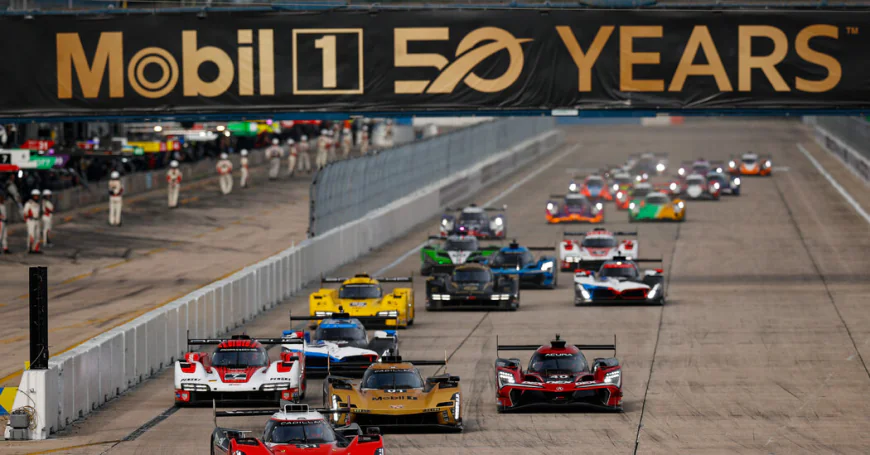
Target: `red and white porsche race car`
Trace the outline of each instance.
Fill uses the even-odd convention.
[[[254,339],[246,335],[234,335],[230,338],[208,339],[188,339],[188,345],[217,345],[213,354],[202,352],[188,352],[182,360],[176,362],[174,374],[175,401],[178,406],[206,402],[210,403],[214,400],[223,402],[236,401],[272,403],[276,405],[280,403],[297,402],[305,396],[304,352],[282,352],[280,361],[271,361],[264,345],[283,345],[304,343],[303,339],[295,337]]]
[[[260,409],[225,411],[214,411],[214,419],[229,417],[271,416],[266,425],[261,438],[247,437],[253,431],[215,427],[210,443],[211,454],[238,455],[291,455],[295,454],[316,455],[383,455],[384,449],[383,440],[377,428],[369,428],[365,435],[357,424],[352,424],[347,426],[333,427],[321,412],[326,410],[313,410],[306,404],[287,404],[280,411]],[[347,413],[350,409],[329,410],[330,413]]]
[[[603,228],[599,228],[586,232],[564,232],[564,237],[577,236],[584,237],[582,241],[567,239],[562,240],[559,245],[560,267],[562,271],[589,270],[596,270],[605,262],[616,256],[635,258],[638,253],[638,244],[636,239],[617,239],[616,236],[627,236],[636,237],[638,232],[610,232]]]
[[[613,345],[569,345],[557,335],[548,345],[499,345],[497,340],[497,351],[534,351],[525,372],[522,368],[520,358],[498,358],[495,364],[496,376],[497,410],[503,412],[530,406],[560,406],[583,405],[621,411],[623,398],[621,368],[616,358],[595,358],[591,365],[581,351],[616,351],[615,338]]]

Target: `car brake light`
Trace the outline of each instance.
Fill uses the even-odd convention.
[[[186,374],[195,373],[196,369],[196,363],[180,362],[179,364],[183,373],[188,373]]]
[[[663,269],[655,269],[657,273],[663,273]]]
[[[566,242],[564,246],[565,250],[572,250],[574,245],[573,244],[573,243],[569,241],[570,242]]]

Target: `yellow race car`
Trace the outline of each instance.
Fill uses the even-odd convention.
[[[462,419],[461,392],[458,377],[446,373],[424,379],[415,365],[445,365],[446,361],[404,361],[398,356],[382,356],[379,361],[370,365],[359,384],[354,385],[350,379],[331,376],[326,377],[323,388],[324,400],[333,409],[349,408],[350,412],[346,414],[336,413],[330,414],[335,424],[342,425],[357,423],[360,427],[397,428],[439,428],[459,432],[463,429]]]
[[[380,284],[402,282],[413,283],[413,277],[372,277],[366,274],[358,274],[351,278],[325,277],[321,279],[321,283],[342,283],[338,289],[332,289],[322,288],[310,295],[310,316],[319,318],[328,317],[338,313],[346,313],[353,318],[364,318],[368,321],[383,317],[382,326],[405,328],[413,324],[415,315],[414,294],[413,287],[405,288],[395,288],[386,293]]]

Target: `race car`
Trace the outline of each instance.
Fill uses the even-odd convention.
[[[646,196],[649,192],[653,191],[653,187],[650,183],[644,182],[637,182],[627,190],[623,191],[618,191],[616,194],[615,202],[617,210],[628,210],[632,200],[640,199]]]
[[[367,274],[358,274],[348,278],[344,277],[322,278],[320,283],[341,283],[339,289],[329,289],[323,288],[311,294],[309,299],[310,317],[327,317],[337,313],[347,313],[352,317],[378,317],[383,318],[384,326],[406,328],[414,323],[415,310],[413,286],[406,288],[394,288],[386,294],[380,284],[385,283],[413,283],[413,277],[372,277]]]
[[[610,232],[603,228],[597,228],[587,232],[563,232],[564,237],[577,236],[585,237],[580,243],[566,238],[559,243],[560,267],[562,271],[572,271],[584,269],[598,269],[600,265],[616,256],[637,257],[638,251],[638,242],[634,239],[617,240],[616,236],[627,236],[636,237],[638,232]]]
[[[428,243],[421,249],[421,275],[428,276],[438,269],[452,270],[452,265],[459,265],[469,262],[480,262],[501,249],[501,245],[493,245],[481,246],[477,238],[470,235],[451,235],[447,237],[430,236],[428,240],[444,240],[440,245]]]
[[[320,373],[334,372],[340,374],[363,374],[367,365],[389,352],[398,352],[398,336],[396,330],[379,330],[374,332],[373,337],[369,339],[365,326],[358,318],[353,318],[348,314],[336,313],[329,317],[290,317],[291,321],[322,321],[316,328],[312,338],[308,332],[288,330],[283,333],[285,338],[301,338],[305,341],[302,346],[295,344],[281,346],[284,352],[304,353],[306,373],[310,376]],[[383,318],[373,318],[379,320]]]
[[[603,203],[599,202],[594,204],[581,194],[569,194],[563,195],[550,195],[552,199],[547,202],[546,209],[546,219],[549,224],[566,223],[600,223],[604,221]]]
[[[741,175],[764,176],[770,176],[772,171],[772,161],[768,158],[760,158],[758,154],[752,152],[743,154],[739,160],[733,160],[729,161],[729,172],[735,174]]]
[[[227,402],[237,401],[275,403],[298,402],[305,394],[304,353],[281,352],[280,361],[271,361],[264,345],[294,344],[303,343],[299,338],[252,338],[246,335],[234,335],[228,338],[188,339],[188,346],[217,345],[213,353],[199,352],[187,352],[181,360],[175,363],[174,373],[175,403],[180,406],[216,401]]]
[[[729,194],[735,196],[740,196],[741,182],[740,177],[735,174],[726,174],[720,171],[714,171],[708,173],[706,176],[708,182],[717,182],[720,186],[720,192],[723,194]]]
[[[458,212],[458,215],[446,214],[442,215],[439,227],[441,236],[445,237],[449,235],[470,235],[482,239],[498,239],[505,238],[507,231],[506,217],[502,212],[491,217],[486,212],[501,212],[506,211],[507,205],[500,208],[482,207],[472,204],[462,209],[450,208],[444,209],[448,212]]]
[[[694,200],[719,200],[721,187],[720,183],[716,181],[712,181],[708,182],[704,175],[698,174],[690,174],[685,179],[681,185],[677,185],[675,181],[671,183],[671,196],[681,195],[687,199]]]
[[[515,275],[519,277],[520,288],[530,287],[556,289],[558,282],[558,274],[555,268],[556,256],[534,256],[533,251],[554,251],[554,246],[547,247],[521,246],[515,240],[507,247],[503,248],[486,262],[494,275]]]
[[[591,202],[595,203],[603,201],[613,201],[613,196],[607,183],[604,178],[599,175],[591,175],[586,177],[582,185],[579,190],[579,193],[586,197]]]
[[[708,159],[700,158],[694,161],[687,161],[682,163],[677,172],[679,179],[683,179],[693,174],[705,175],[713,169],[713,164]]]
[[[616,351],[615,338],[613,345],[569,345],[557,335],[548,345],[502,345],[497,342],[497,353],[504,351],[534,351],[525,372],[518,358],[497,358],[495,363],[497,411],[501,413],[528,407],[563,407],[584,406],[621,412],[623,399],[621,369],[617,358],[595,358],[590,365],[582,351]]]
[[[306,404],[289,404],[277,411],[273,409],[251,409],[213,412],[216,427],[212,434],[210,442],[210,450],[212,454],[236,455],[282,455],[305,454],[355,455],[383,455],[385,446],[377,428],[371,428],[365,434],[358,425],[334,427],[323,414],[328,411],[332,413],[347,413],[350,409],[312,409]],[[246,436],[254,431],[217,427],[217,419],[222,418],[241,418],[255,416],[270,416],[260,438]]]
[[[608,303],[613,302],[630,303],[665,304],[666,288],[662,269],[645,270],[642,274],[637,264],[641,262],[651,262],[662,263],[661,259],[635,259],[616,256],[612,260],[604,262],[597,272],[585,270],[577,271],[574,278],[575,287],[574,294],[574,304],[578,306],[595,303]]]
[[[449,274],[441,274],[428,278],[426,284],[426,309],[430,311],[449,309],[464,309],[507,310],[514,311],[519,308],[520,301],[519,280],[517,275],[500,275],[493,273],[487,265],[477,264],[466,264],[457,267]]]
[[[671,199],[668,195],[661,192],[651,192],[641,199],[635,199],[629,205],[629,222],[648,221],[677,221],[681,222],[685,220],[686,212],[685,204],[680,198]]]
[[[424,379],[416,367],[427,365],[447,365],[445,360],[427,361],[404,360],[399,356],[383,356],[379,362],[371,364],[359,384],[354,384],[347,378],[329,376],[324,383],[324,403],[330,403],[333,409],[350,408],[351,413],[331,416],[335,423],[341,425],[355,423],[364,428],[374,427],[385,428],[440,428],[459,432],[463,430],[460,378],[446,373]]]
[[[647,152],[637,156],[630,157],[626,165],[628,172],[642,177],[645,182],[650,176],[663,174],[667,169],[668,161],[666,155],[662,154],[656,154]]]

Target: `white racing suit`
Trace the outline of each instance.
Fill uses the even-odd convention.
[[[288,174],[292,176],[295,173],[298,154],[298,148],[296,144],[288,145]]]
[[[182,176],[182,172],[178,169],[171,168],[167,173],[168,204],[168,208],[174,208],[178,206]]]
[[[229,194],[232,190],[233,185],[232,174],[232,163],[227,159],[225,160],[219,160],[216,165],[216,169],[219,175],[219,182],[221,193],[225,195]]]
[[[54,208],[53,204],[50,200],[44,199],[42,201],[42,215],[41,219],[42,237],[41,236],[42,242],[46,245],[51,245],[51,233],[53,222],[53,218]]]
[[[350,134],[343,134],[341,141],[341,146],[342,156],[345,160],[348,157],[352,147],[352,139]]]
[[[108,183],[109,193],[109,225],[118,226],[121,224],[121,217],[123,201],[122,200],[124,190],[123,185],[119,179],[110,179]]]
[[[41,206],[40,202],[35,201],[31,199],[24,204],[24,219],[26,223],[28,235],[27,246],[29,252],[39,252],[41,244],[40,239],[40,234]]]
[[[326,166],[328,161],[328,157],[329,139],[325,136],[320,136],[317,140],[317,145],[316,166],[318,170]]]
[[[362,132],[360,135],[359,145],[360,155],[364,156],[367,155],[369,147],[369,136],[368,132]]]
[[[8,251],[8,225],[7,208],[5,202],[0,204],[0,254],[7,253]]]
[[[273,145],[265,150],[266,157],[270,162],[268,174],[269,179],[273,180],[277,179],[280,171],[281,160],[283,157],[284,151],[279,145]]]
[[[241,167],[240,174],[241,172],[240,185],[243,189],[248,187],[249,174],[249,170],[248,168],[249,164],[248,157],[245,156],[240,159],[240,165]]]
[[[311,170],[311,163],[309,151],[309,141],[304,141],[298,143],[299,167],[299,171],[309,173]]]

